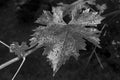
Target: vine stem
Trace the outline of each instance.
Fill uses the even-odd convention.
[[[31,54],[33,52],[40,47],[42,46],[36,46],[36,47],[32,49],[27,51],[26,53],[19,57],[19,56],[12,59],[6,62],[1,65],[0,66],[0,70],[10,65],[11,64],[12,64],[18,61],[22,58],[23,59],[19,67],[15,73],[11,80],[14,80],[17,75],[19,72],[25,61],[27,56]],[[5,43],[1,41],[0,43],[3,43],[1,44],[6,45]],[[7,45],[7,46],[10,50],[11,48],[11,47]]]
[[[16,57],[6,62],[1,65],[0,66],[0,70],[4,68],[13,63],[21,59],[18,57]]]
[[[16,57],[0,65],[0,70],[10,65],[11,64],[12,64],[20,60],[21,59],[20,57]],[[27,57],[29,55],[37,49],[39,48],[39,46],[37,47],[33,48],[35,49],[30,50],[24,54],[24,56],[22,58],[25,57]]]

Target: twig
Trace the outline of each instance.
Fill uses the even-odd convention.
[[[90,56],[88,60],[87,65],[88,65],[94,53],[96,57],[98,61],[98,62],[103,70],[104,68],[97,54],[95,50],[96,50],[96,45]]]
[[[120,10],[115,10],[117,11],[114,11],[110,13],[103,15],[103,17],[107,17],[113,15],[114,13],[114,15],[116,14],[120,14]]]
[[[96,49],[96,45],[90,56],[89,57],[87,64],[87,67],[89,63]]]
[[[10,65],[11,64],[15,63],[16,62],[22,58],[20,58],[19,57],[15,57],[17,58],[14,58],[6,62],[1,65],[0,66],[0,70]],[[23,59],[23,57],[27,57],[29,55],[37,49],[40,47],[37,47],[33,49],[28,51],[29,52],[25,52],[27,53],[22,57]]]
[[[26,59],[26,57],[23,57],[23,60],[20,65],[13,77],[12,80],[14,80],[20,70]]]
[[[1,65],[0,66],[0,70],[4,68],[13,63],[19,60],[21,58],[15,57],[17,58],[14,58],[8,61]]]
[[[0,43],[4,45],[5,46],[10,49],[10,46],[5,43],[4,42],[0,40]]]
[[[95,54],[99,64],[100,64],[101,68],[104,69],[104,68],[96,52],[95,50]]]

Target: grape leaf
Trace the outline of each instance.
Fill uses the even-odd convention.
[[[87,1],[81,0],[79,0],[73,3],[74,4],[67,5],[67,7],[62,4],[62,5],[57,7],[53,7],[52,10],[53,14],[52,14],[48,11],[43,11],[43,13],[36,21],[36,23],[43,24],[41,25],[35,29],[33,30],[35,31],[30,40],[30,45],[31,47],[35,45],[37,45],[37,49],[38,48],[42,46],[46,46],[43,55],[46,55],[53,69],[53,75],[55,75],[55,74],[64,63],[65,65],[66,60],[70,60],[68,59],[72,56],[76,59],[78,59],[79,55],[78,50],[86,50],[86,40],[92,43],[96,46],[100,48],[100,41],[99,37],[101,32],[96,28],[98,24],[100,24],[104,17],[100,16],[101,15],[97,12],[93,11],[92,12],[90,7],[86,6],[86,3],[94,4],[94,2],[93,1],[85,0]],[[68,24],[63,19],[65,15],[69,15],[71,18],[71,19]],[[93,26],[95,27],[90,27],[88,28],[85,26]],[[85,8],[84,9],[84,10],[81,9]]]

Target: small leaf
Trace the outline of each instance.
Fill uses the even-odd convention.
[[[22,42],[20,46],[18,43],[19,42],[13,42],[10,46],[10,52],[14,52],[16,56],[17,55],[19,57],[23,57],[25,54],[26,53],[25,50],[29,49],[29,48],[26,43],[27,42]]]

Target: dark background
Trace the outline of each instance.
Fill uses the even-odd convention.
[[[87,51],[80,51],[80,56],[77,62],[72,56],[70,60],[66,62],[66,64],[61,67],[54,78],[52,76],[52,70],[49,64],[46,60],[45,56],[42,56],[43,48],[39,49],[27,57],[27,59],[22,67],[15,80],[120,80],[120,29],[120,25],[119,20],[120,22],[120,1],[118,0],[99,0],[95,1],[99,4],[105,3],[107,5],[107,9],[105,11],[102,15],[107,17],[103,21],[101,25],[98,25],[100,29],[104,24],[108,24],[107,25],[104,29],[102,34],[100,38],[101,40],[101,49],[96,49],[97,54],[99,57],[104,67],[104,69],[101,68],[95,55],[94,54],[92,58],[89,63],[90,64],[87,64],[89,56],[90,56],[93,49],[93,45],[88,42],[87,43]],[[34,29],[38,26],[34,22],[40,15],[44,9],[47,10],[51,10],[51,6],[56,6],[56,3],[60,2],[67,3],[71,3],[75,1],[73,0],[26,0],[0,0],[0,40],[4,41],[5,43],[10,44],[14,41],[20,42],[25,41],[29,42],[27,40],[31,38],[30,35],[33,34],[32,29]],[[19,61],[1,70],[0,71],[0,80],[11,80],[11,79],[19,66],[22,60]],[[0,45],[0,64],[1,64],[17,56],[13,55],[15,54],[9,53],[9,49],[1,44]]]

